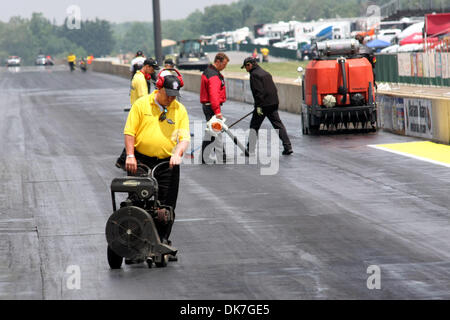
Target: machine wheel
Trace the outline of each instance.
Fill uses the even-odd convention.
[[[162,262],[156,262],[155,260],[155,263],[156,267],[161,268],[166,267],[168,263],[168,255],[163,255],[161,261]]]
[[[148,266],[148,268],[152,268],[153,260],[151,258],[147,258],[146,262]]]
[[[302,134],[305,135],[307,134],[306,131],[304,120],[304,116],[302,112],[301,116],[302,126]]]
[[[120,269],[122,265],[123,257],[122,257],[118,255],[108,246],[107,251],[107,256],[109,265],[111,269]]]
[[[309,133],[313,135],[318,135],[320,132],[320,125],[316,125],[314,126],[310,126],[308,130],[308,134]]]

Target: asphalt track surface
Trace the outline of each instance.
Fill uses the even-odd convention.
[[[448,195],[450,173],[448,168],[367,147],[371,145],[419,140],[387,133],[314,136],[301,136],[299,116],[280,111],[296,152],[291,157],[279,156],[279,168],[275,175],[261,175],[261,164],[198,165],[186,163],[182,168],[176,220],[171,238],[179,251],[179,262],[169,262],[169,267],[148,269],[145,264],[123,266],[122,270],[110,270],[106,257],[105,223],[112,212],[109,187],[112,179],[124,174],[113,165],[123,146],[122,131],[127,114],[122,110],[128,103],[129,80],[98,73],[69,72],[65,67],[45,68],[23,67],[18,73],[0,69],[0,180],[0,299],[245,299],[450,299],[450,199]],[[188,108],[195,140],[201,138],[201,131],[194,132],[194,122],[204,118],[195,93],[183,92],[181,100]],[[250,105],[228,101],[222,110],[231,123],[252,109]],[[379,267],[381,289],[368,289],[367,283],[374,265]],[[71,266],[80,267],[80,289],[69,286]],[[248,129],[248,117],[234,128]],[[270,150],[274,162],[278,157],[281,150]],[[271,128],[266,119],[262,128]],[[194,163],[200,160],[195,152]]]

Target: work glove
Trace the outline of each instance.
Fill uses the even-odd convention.
[[[260,116],[263,116],[263,112],[261,107],[256,107],[257,114]]]

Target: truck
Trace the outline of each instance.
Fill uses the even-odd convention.
[[[199,39],[188,39],[186,40],[182,40],[178,42],[179,46],[179,52],[176,58],[176,64],[179,69],[190,70],[197,70],[204,71],[208,66],[210,62],[208,57],[203,48],[203,41]]]

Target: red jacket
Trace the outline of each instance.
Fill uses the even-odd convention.
[[[218,71],[214,65],[209,65],[207,69],[203,73],[201,78],[200,97],[200,102],[203,104],[210,103],[211,107],[215,114],[221,113],[221,106],[226,100],[226,90],[224,78],[222,74]]]

